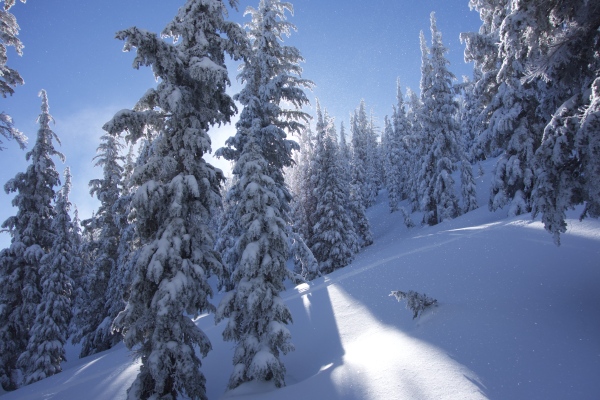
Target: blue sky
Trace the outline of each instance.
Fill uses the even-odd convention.
[[[25,85],[17,88],[14,96],[0,100],[1,109],[12,116],[16,126],[28,136],[32,146],[37,130],[36,119],[40,110],[39,89],[47,89],[51,113],[56,121],[54,129],[64,143],[59,148],[67,157],[66,164],[56,161],[60,173],[66,166],[70,166],[73,176],[72,201],[79,207],[81,217],[88,217],[98,204],[89,196],[88,181],[103,174],[92,162],[102,131],[101,127],[118,110],[132,107],[138,99],[155,81],[149,69],[134,70],[131,66],[133,54],[122,53],[122,42],[113,38],[116,31],[133,26],[159,33],[176,13],[184,1],[144,0],[114,0],[94,1],[66,0],[56,1],[30,0],[25,4],[18,2],[12,9],[21,28],[20,37],[25,46],[23,56],[19,57],[10,48],[8,65],[18,70],[25,80]],[[459,40],[459,32],[479,30],[480,22],[477,12],[469,10],[468,0],[374,1],[344,1],[299,0],[292,2],[296,14],[289,18],[299,30],[285,42],[297,47],[306,59],[303,76],[314,81],[317,87],[308,95],[313,105],[316,97],[332,116],[348,125],[349,115],[363,98],[381,126],[385,115],[389,115],[396,96],[396,78],[400,77],[404,93],[407,86],[418,92],[420,73],[419,31],[423,30],[429,41],[429,14],[434,10],[445,45],[449,48],[450,69],[460,80],[462,75],[471,75],[472,65],[463,62],[463,46]],[[0,155],[0,184],[4,183],[26,168],[25,152],[9,141]],[[17,211],[10,204],[12,196],[0,192],[0,222]],[[215,151],[233,131],[233,125],[210,132]],[[248,6],[257,6],[258,0],[241,0],[238,11],[230,11],[230,19],[242,23],[247,21],[242,12]],[[235,80],[235,65],[231,62],[232,94],[239,91],[240,86]],[[8,234],[0,234],[0,247],[5,247],[10,241]],[[214,163],[225,170],[228,165],[221,160]]]

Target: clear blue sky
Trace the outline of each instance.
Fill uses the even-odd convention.
[[[35,140],[40,103],[37,93],[43,88],[48,92],[51,113],[56,121],[54,129],[64,143],[59,148],[67,157],[65,165],[56,159],[57,168],[61,174],[65,166],[70,166],[73,174],[73,190],[71,199],[78,207],[83,218],[90,216],[97,203],[90,197],[87,182],[103,174],[92,162],[102,131],[101,127],[118,110],[132,107],[141,95],[156,83],[149,69],[135,70],[131,67],[133,54],[122,53],[122,42],[113,38],[116,31],[133,26],[159,33],[185,1],[145,0],[115,0],[93,1],[71,0],[30,0],[25,4],[18,2],[12,9],[21,28],[20,37],[25,46],[23,57],[18,57],[10,48],[8,65],[20,72],[26,84],[17,88],[14,96],[0,100],[1,109],[12,116],[16,126],[30,138],[30,148]],[[434,10],[445,45],[449,48],[450,69],[460,80],[462,75],[471,75],[472,66],[463,62],[463,46],[459,40],[459,32],[479,30],[480,21],[477,13],[469,10],[468,0],[374,1],[344,1],[299,0],[292,2],[296,14],[289,18],[299,29],[286,43],[297,47],[306,59],[303,76],[314,81],[317,87],[308,95],[313,104],[316,96],[332,116],[348,125],[349,115],[363,98],[382,126],[384,116],[391,114],[391,107],[395,102],[396,78],[400,77],[404,93],[407,86],[418,92],[420,73],[419,31],[423,30],[430,41],[429,14]],[[2,185],[17,173],[26,169],[25,153],[14,143],[8,142],[4,151],[0,152],[0,181]],[[10,204],[12,197],[1,191],[0,196],[0,218],[2,222],[17,211]],[[230,126],[210,132],[214,150],[222,145],[234,128]],[[256,7],[259,0],[241,0],[239,11],[231,10],[230,19],[244,23],[243,10],[250,5]],[[231,63],[232,95],[241,87],[235,81],[235,65]],[[0,248],[9,244],[9,236],[3,233],[0,237]],[[227,165],[221,161],[214,163],[224,169]]]

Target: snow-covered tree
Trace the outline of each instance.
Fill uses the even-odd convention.
[[[0,9],[0,95],[4,98],[14,93],[14,88],[18,85],[23,85],[24,81],[17,71],[7,66],[7,47],[13,47],[18,55],[22,55],[23,45],[18,37],[19,29],[15,16],[9,11],[15,3],[15,0],[3,0],[3,5]],[[23,150],[27,142],[27,137],[14,127],[12,119],[7,113],[0,112],[0,135],[9,140],[15,140]],[[1,146],[3,142],[0,139],[0,150],[4,148]],[[25,0],[21,0],[24,4]]]
[[[53,219],[51,226],[54,238],[50,251],[41,258],[39,272],[42,290],[40,302],[37,306],[35,320],[31,328],[28,344],[25,352],[20,355],[18,362],[24,372],[25,377],[24,383],[29,384],[53,375],[62,371],[61,365],[62,361],[66,361],[64,346],[66,342],[71,314],[71,303],[73,283],[70,274],[75,267],[77,260],[73,237],[73,225],[69,214],[71,206],[69,195],[71,187],[71,176],[68,167],[65,171],[65,182],[61,190],[58,194],[54,209],[56,214]]]
[[[418,177],[421,169],[422,141],[422,129],[421,122],[422,103],[419,96],[409,88],[407,90],[408,107],[406,115],[409,126],[409,135],[405,136],[405,142],[407,142],[408,151],[407,179],[405,183],[405,195],[409,200],[411,207],[411,212],[420,209],[419,198],[419,184]]]
[[[296,232],[291,227],[289,235],[292,241],[291,250],[294,260],[295,269],[294,272],[300,275],[304,280],[309,281],[317,278],[322,275],[319,264],[311,250],[306,244],[305,240]]]
[[[424,213],[423,222],[430,225],[434,225],[444,220],[453,218],[459,215],[460,211],[454,187],[454,180],[451,174],[456,168],[455,163],[460,153],[457,138],[459,127],[455,117],[458,110],[458,105],[454,97],[452,82],[454,75],[446,68],[449,63],[445,56],[447,51],[442,42],[441,34],[437,28],[435,14],[431,13],[431,22],[432,44],[429,52],[430,56],[426,63],[428,67],[423,69],[430,72],[431,76],[422,78],[424,93],[422,93],[423,109],[421,115],[423,127],[422,147],[424,152],[424,156],[419,177],[421,188],[421,209]]]
[[[408,184],[408,169],[410,168],[409,157],[410,125],[405,112],[404,102],[399,79],[397,82],[397,103],[394,107],[392,116],[392,120],[389,125],[386,124],[388,155],[389,153],[388,169],[386,173],[386,179],[388,190],[390,213],[398,210],[398,202],[402,200],[404,194],[408,192],[407,188]]]
[[[546,228],[554,237],[555,242],[559,244],[560,234],[566,231],[565,211],[578,204],[586,204],[581,217],[600,217],[600,144],[598,140],[600,107],[600,55],[597,48],[600,38],[600,6],[595,2],[578,0],[569,3],[569,8],[556,1],[536,7],[528,7],[520,2],[514,4],[511,16],[533,23],[536,28],[527,35],[522,33],[521,42],[529,55],[527,63],[528,80],[536,83],[541,80],[547,83],[546,90],[541,97],[541,108],[551,115],[545,127],[541,145],[535,154],[536,182],[532,195],[534,214],[541,213]]]
[[[141,358],[140,371],[128,392],[129,399],[187,397],[197,399],[206,399],[205,381],[196,351],[205,356],[212,346],[207,337],[189,318],[215,308],[208,302],[213,293],[207,281],[210,274],[220,275],[222,267],[219,256],[214,250],[214,236],[209,226],[212,210],[220,202],[219,191],[223,173],[203,160],[203,155],[210,151],[210,139],[207,132],[212,125],[228,122],[236,110],[233,100],[224,92],[229,81],[225,64],[225,52],[237,59],[245,52],[247,42],[244,32],[238,24],[226,20],[227,10],[223,0],[188,0],[162,32],[163,39],[155,34],[135,27],[117,33],[117,38],[125,41],[125,50],[137,49],[133,67],[150,66],[159,82],[156,88],[148,90],[133,110],[121,110],[103,127],[112,136],[127,130],[126,139],[133,142],[158,132],[152,143],[152,150],[143,164],[136,167],[132,179],[137,189],[131,201],[141,248],[137,258],[131,289],[126,307],[114,320],[114,328],[122,332],[126,346],[136,349]],[[231,0],[229,4],[234,7],[238,2]],[[163,38],[173,38],[172,44]]]
[[[300,108],[309,102],[303,89],[312,87],[312,82],[301,78],[301,68],[299,64],[303,59],[296,48],[282,45],[284,36],[289,36],[295,28],[286,18],[286,12],[294,13],[292,5],[275,0],[261,0],[257,9],[249,7],[245,13],[251,16],[247,32],[252,45],[250,54],[241,67],[240,77],[245,86],[236,98],[244,107],[236,126],[237,134],[226,141],[227,147],[217,153],[234,162],[233,173],[237,178],[229,194],[233,204],[235,218],[239,224],[239,236],[236,241],[233,278],[236,287],[224,297],[217,311],[217,321],[229,318],[223,334],[225,340],[237,342],[233,359],[234,369],[228,385],[231,389],[251,380],[272,381],[277,388],[284,385],[285,368],[279,357],[281,352],[286,353],[294,349],[289,331],[285,326],[292,321],[290,312],[279,296],[285,279],[294,277],[285,266],[290,253],[287,225],[291,223],[290,207],[291,195],[284,181],[283,170],[292,164],[292,150],[298,150],[298,144],[287,138],[287,133],[300,132],[308,116]],[[289,109],[281,107],[287,103],[294,107]]]
[[[363,202],[362,192],[357,180],[353,179],[357,176],[353,174],[349,187],[349,193],[348,212],[353,223],[355,232],[358,238],[358,246],[355,250],[356,253],[360,248],[368,246],[373,243],[373,236],[368,219],[367,220],[365,208]],[[360,164],[355,153],[353,151],[352,160],[353,171],[358,171],[353,167]]]
[[[322,273],[329,273],[350,263],[358,246],[357,239],[353,223],[349,216],[346,208],[349,201],[348,182],[344,180],[344,175],[339,160],[339,151],[337,143],[337,134],[332,122],[327,115],[323,116],[321,110],[317,108],[318,121],[317,126],[317,142],[314,156],[316,169],[314,192],[317,196],[316,221],[313,231],[312,245],[311,249],[320,266]]]
[[[373,118],[368,118],[365,103],[363,99],[359,106],[355,111],[351,123],[353,161],[352,162],[352,182],[360,191],[363,205],[366,209],[374,204],[378,189],[377,168],[376,164],[377,160],[376,152],[377,146],[377,135]]]
[[[93,263],[89,271],[86,286],[86,290],[89,301],[78,315],[80,330],[74,337],[74,342],[82,341],[81,358],[86,356],[109,349],[122,340],[120,332],[112,332],[111,328],[112,322],[117,315],[124,307],[121,283],[115,280],[119,266],[118,261],[118,249],[120,242],[120,230],[117,224],[118,216],[115,212],[115,207],[123,190],[123,157],[120,150],[124,147],[117,136],[106,134],[101,137],[101,142],[98,148],[95,166],[103,167],[103,178],[90,180],[90,194],[96,196],[100,202],[100,206],[95,215],[93,223],[88,221],[94,238],[93,248]]]
[[[52,203],[55,196],[55,188],[59,183],[59,176],[52,157],[56,156],[64,160],[64,156],[54,148],[53,140],[60,143],[57,134],[51,130],[50,123],[54,120],[49,112],[47,93],[42,89],[40,96],[42,100],[41,113],[38,118],[39,127],[36,141],[31,151],[25,155],[30,164],[25,172],[19,173],[5,184],[4,190],[8,193],[17,193],[11,203],[18,209],[17,214],[8,218],[2,225],[12,236],[11,245],[0,252],[0,278],[2,282],[0,286],[0,381],[5,391],[14,389],[18,386],[17,359],[26,348],[35,319],[36,309],[41,299],[42,290],[39,273],[40,261],[52,246],[54,235],[51,225],[55,212]]]
[[[511,2],[509,10],[500,27],[498,54],[502,61],[496,77],[499,84],[497,92],[486,109],[490,114],[487,130],[483,132],[483,138],[491,142],[491,146],[501,149],[502,153],[497,162],[492,179],[489,207],[494,210],[508,206],[508,215],[517,215],[531,211],[531,195],[535,182],[534,154],[542,139],[544,120],[551,115],[541,108],[539,92],[546,90],[542,81],[535,82],[525,81],[527,58],[531,55],[523,45],[522,39],[524,31],[531,32],[529,28],[535,22],[511,10],[520,2]],[[532,2],[527,8],[537,8],[536,2]]]
[[[466,152],[465,152],[462,159],[460,164],[461,180],[461,191],[463,202],[462,212],[466,213],[475,209],[478,208],[476,186],[475,178],[474,177],[472,167],[466,156]]]
[[[230,197],[230,189],[235,185],[238,178],[234,177],[228,180],[222,189],[222,209],[220,218],[218,222],[218,234],[214,249],[222,256],[223,269],[223,273],[219,281],[218,290],[230,291],[234,289],[234,283],[232,279],[233,271],[236,261],[235,251],[236,241],[240,234],[240,226],[239,222],[236,218],[235,212],[235,201],[233,194]]]
[[[309,126],[305,128],[300,135],[298,158],[294,167],[295,171],[292,187],[293,197],[293,208],[294,230],[300,234],[305,240],[307,245],[310,246],[310,239],[312,236],[312,230],[314,226],[314,214],[316,206],[316,198],[314,194],[314,186],[311,179],[312,173],[312,167],[311,162],[314,151],[314,136]]]
[[[499,53],[500,30],[507,13],[509,4],[509,0],[470,0],[469,6],[479,13],[482,24],[478,32],[465,32],[460,35],[461,41],[465,43],[464,57],[466,62],[474,62],[473,81],[469,82],[465,89],[463,112],[463,136],[473,138],[473,142],[468,143],[467,150],[470,159],[482,159],[486,157],[499,155],[499,148],[495,142],[493,133],[488,127],[495,108],[490,106],[497,95],[501,82],[496,79],[503,61]]]

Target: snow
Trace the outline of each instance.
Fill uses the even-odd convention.
[[[594,220],[578,221],[580,209],[568,213],[568,229],[558,248],[539,221],[532,221],[530,213],[506,219],[507,209],[491,212],[485,207],[432,227],[405,228],[401,212],[389,214],[386,194],[382,192],[376,205],[367,210],[375,239],[373,244],[359,253],[351,265],[308,283],[290,288],[281,295],[295,320],[289,327],[296,350],[281,357],[286,367],[286,387],[277,390],[271,383],[250,382],[226,393],[225,389],[232,370],[233,346],[220,338],[226,321],[215,326],[212,314],[195,320],[212,342],[213,349],[202,363],[209,399],[389,399],[484,399],[595,399],[600,391],[600,250],[600,221]],[[125,399],[126,391],[136,376],[139,364],[121,343],[116,348],[82,359],[75,359],[76,348],[67,349],[68,359],[61,373],[2,396],[2,400],[23,399]],[[436,298],[440,304],[413,321],[411,312],[389,295],[392,290],[413,290]],[[479,204],[487,204],[493,160],[482,163],[486,175],[477,178]],[[212,303],[218,305],[222,293]]]

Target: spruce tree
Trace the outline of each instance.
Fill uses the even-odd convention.
[[[399,80],[397,82],[397,103],[394,107],[392,116],[392,120],[386,128],[388,139],[387,145],[389,154],[387,177],[389,201],[390,212],[394,212],[398,210],[398,202],[402,200],[408,192],[407,187],[409,184],[408,173],[410,166],[409,157],[410,125],[405,112],[404,101]]]
[[[521,18],[537,27],[529,36],[521,34],[520,41],[528,52],[527,65],[528,79],[534,83],[541,81],[548,83],[541,99],[541,107],[552,116],[547,119],[541,144],[535,154],[536,182],[532,196],[534,214],[540,214],[546,228],[553,236],[556,243],[560,244],[560,234],[566,231],[565,211],[579,204],[585,204],[580,218],[600,216],[600,144],[598,139],[600,106],[600,55],[596,49],[600,39],[600,6],[595,2],[578,0],[569,3],[569,8],[557,1],[528,7],[521,3],[514,4],[511,15],[514,19]],[[544,16],[547,12],[550,18]]]
[[[9,10],[15,5],[15,0],[3,0],[4,4],[0,9],[0,95],[4,98],[14,93],[14,88],[18,85],[23,85],[24,82],[18,71],[11,68],[6,65],[8,60],[7,55],[7,47],[13,47],[18,55],[22,55],[23,45],[18,37],[19,29],[15,16]],[[0,112],[0,135],[9,140],[15,140],[23,150],[26,146],[27,138],[24,134],[14,127],[12,118],[4,112]],[[3,143],[0,139],[0,151]],[[25,4],[25,0],[20,1]]]
[[[51,226],[54,238],[50,251],[41,258],[39,272],[42,290],[40,302],[37,306],[35,320],[31,328],[28,344],[25,352],[20,355],[18,362],[24,372],[25,377],[24,383],[29,384],[61,372],[61,362],[66,361],[64,346],[67,340],[69,324],[71,316],[71,305],[73,282],[70,275],[74,268],[77,261],[73,235],[73,225],[69,214],[71,206],[69,195],[71,187],[71,176],[68,167],[65,172],[65,182],[61,190],[58,194],[54,209],[56,214],[53,219]]]
[[[316,222],[314,229],[314,233],[311,250],[319,263],[322,273],[329,273],[350,263],[357,247],[357,238],[352,221],[349,216],[346,209],[349,199],[349,195],[341,166],[339,162],[339,151],[337,143],[337,136],[333,123],[327,115],[323,116],[317,107],[318,120],[317,127],[317,142],[315,154],[315,163],[318,167],[315,177],[316,184],[314,190],[317,195]]]
[[[437,28],[435,14],[431,13],[431,22],[432,44],[430,51],[430,58],[426,62],[426,71],[430,71],[431,76],[422,78],[425,91],[422,95],[424,102],[422,115],[423,121],[423,132],[422,143],[424,154],[419,178],[421,182],[421,209],[424,213],[423,222],[430,225],[434,225],[446,219],[450,219],[459,215],[460,211],[454,187],[454,180],[451,175],[456,168],[455,163],[460,154],[457,138],[459,127],[455,117],[459,107],[454,97],[452,82],[454,76],[447,68],[449,61],[444,57],[447,51],[442,42],[441,34]]]
[[[118,248],[121,241],[120,230],[117,225],[118,215],[115,208],[123,189],[123,157],[121,153],[123,145],[116,136],[106,134],[101,137],[101,142],[98,148],[95,166],[103,167],[103,178],[90,180],[90,195],[95,195],[100,201],[100,206],[94,217],[94,223],[88,221],[88,225],[95,227],[91,233],[94,238],[93,263],[88,274],[86,289],[89,301],[78,316],[81,331],[74,338],[74,342],[82,341],[81,358],[111,348],[122,340],[120,333],[111,331],[112,322],[117,315],[124,307],[120,284],[114,280],[118,270]]]
[[[473,81],[469,82],[465,89],[465,105],[462,109],[467,113],[463,117],[463,135],[473,138],[473,142],[468,145],[467,150],[470,159],[481,159],[497,156],[503,148],[496,141],[496,136],[488,126],[496,107],[492,105],[502,83],[496,78],[503,62],[499,53],[500,29],[508,10],[509,0],[470,0],[470,6],[479,13],[482,24],[478,32],[462,32],[459,39],[466,44],[464,53],[465,61],[474,63]]]
[[[137,49],[133,67],[150,66],[159,81],[157,87],[146,92],[134,109],[120,111],[103,128],[113,136],[125,130],[129,141],[134,142],[152,132],[158,132],[145,163],[136,167],[132,179],[137,188],[132,200],[137,233],[141,246],[126,307],[114,320],[114,327],[122,332],[126,346],[136,349],[141,358],[140,371],[128,392],[129,399],[187,397],[197,399],[206,399],[205,379],[200,370],[201,363],[195,351],[205,356],[211,347],[208,337],[189,318],[214,309],[208,300],[213,294],[207,280],[210,274],[221,274],[220,256],[214,250],[214,236],[209,226],[212,210],[220,202],[219,187],[223,177],[221,172],[209,164],[201,157],[210,150],[210,139],[207,132],[212,125],[228,122],[236,110],[233,100],[224,91],[229,82],[225,62],[225,51],[237,60],[247,48],[245,34],[239,25],[225,20],[227,10],[223,0],[188,0],[179,10],[177,15],[164,29],[161,36],[135,27],[117,33],[117,38],[125,41],[125,50]],[[174,38],[172,44],[162,38]],[[229,1],[232,7],[238,2]]]
[[[0,288],[0,371],[0,381],[4,390],[14,390],[18,385],[17,360],[20,354],[25,351],[36,316],[36,309],[41,300],[42,290],[39,272],[40,262],[50,249],[55,238],[51,224],[56,213],[52,204],[55,196],[55,188],[59,183],[59,175],[51,158],[55,156],[64,161],[64,156],[54,148],[53,140],[60,143],[57,134],[51,130],[50,123],[54,120],[49,112],[47,93],[42,89],[40,96],[42,100],[41,113],[38,118],[39,127],[36,141],[31,151],[25,155],[30,164],[25,172],[19,173],[5,184],[4,188],[7,193],[17,193],[11,202],[18,210],[16,215],[10,217],[2,224],[2,228],[8,229],[12,237],[10,246],[0,252],[0,277],[2,281]]]
[[[419,193],[420,187],[418,177],[421,169],[422,147],[422,121],[421,117],[422,107],[422,103],[415,92],[407,88],[408,108],[406,115],[409,126],[409,134],[406,139],[408,149],[407,172],[408,176],[405,185],[405,195],[409,201],[413,212],[420,209],[419,198]]]
[[[249,7],[246,12],[252,18],[247,27],[252,46],[250,55],[241,67],[240,77],[245,86],[236,98],[244,107],[236,126],[237,132],[218,153],[234,163],[233,173],[237,178],[229,194],[234,202],[234,214],[240,229],[236,244],[233,278],[236,287],[223,298],[217,312],[217,321],[229,318],[223,334],[225,340],[237,342],[233,360],[234,367],[228,386],[232,389],[249,380],[272,381],[277,388],[285,385],[285,367],[278,356],[294,349],[289,331],[284,325],[292,322],[291,313],[278,294],[284,290],[283,281],[294,276],[285,266],[290,253],[287,225],[291,222],[290,207],[291,195],[284,181],[283,168],[292,165],[292,151],[298,149],[298,144],[287,138],[287,132],[299,132],[308,117],[300,108],[309,102],[303,90],[311,87],[313,83],[302,78],[299,63],[303,60],[297,48],[281,45],[284,37],[296,28],[286,20],[286,11],[292,13],[292,5],[275,0],[261,0],[257,9]],[[284,103],[292,104],[292,109],[281,108]]]
[[[540,91],[545,91],[546,84],[542,81],[534,82],[526,80],[526,61],[528,53],[522,42],[523,30],[528,24],[528,19],[509,10],[500,27],[499,55],[502,61],[496,77],[499,84],[497,92],[487,107],[491,114],[488,127],[489,133],[484,132],[484,136],[502,151],[494,170],[489,203],[489,209],[494,210],[508,206],[508,214],[512,216],[531,211],[531,194],[535,184],[535,176],[534,155],[541,142],[545,120],[551,115],[540,106]],[[510,2],[511,8],[518,3]],[[535,2],[530,5],[536,9]]]

